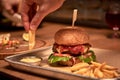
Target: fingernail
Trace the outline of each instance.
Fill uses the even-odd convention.
[[[32,25],[30,26],[30,30],[36,30],[36,26]]]

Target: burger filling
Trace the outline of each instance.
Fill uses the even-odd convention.
[[[87,43],[87,44],[76,45],[72,46],[60,45],[59,46],[56,42],[53,46],[53,52],[58,53],[63,53],[61,54],[68,53],[72,55],[78,55],[83,54],[89,50],[89,47],[91,47],[91,45]]]
[[[91,46],[90,44],[86,43],[87,44],[73,45],[75,46],[72,45],[68,46],[64,45],[60,45],[56,43],[53,45],[53,51],[54,53],[50,55],[48,59],[49,63],[58,63],[62,61],[62,62],[66,62],[70,61],[71,63],[71,65],[76,64],[78,62],[85,62],[90,63],[91,61],[95,61],[95,57],[96,58],[93,51],[89,50]]]

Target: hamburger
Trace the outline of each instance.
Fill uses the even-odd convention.
[[[68,28],[64,28],[59,30],[55,33],[54,39],[55,41],[52,48],[53,53],[49,56],[48,60],[49,64],[53,65],[54,64],[60,65],[63,66],[72,66],[77,63],[82,62],[90,63],[91,61],[95,61],[96,59],[96,57],[93,51],[91,49],[90,51],[91,44],[89,42],[89,36],[85,31],[78,27],[66,27]]]

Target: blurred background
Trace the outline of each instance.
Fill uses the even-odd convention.
[[[105,18],[104,20],[106,9],[107,11],[108,3],[110,1],[106,0],[66,0],[62,7],[56,11],[48,15],[45,19],[45,21],[48,21],[57,22],[70,24],[72,23],[72,19],[73,9],[78,9],[78,14],[77,18],[76,25],[83,25],[91,27],[102,28],[109,28],[105,21]]]
[[[107,25],[104,19],[105,12],[107,8],[108,1],[106,0],[66,0],[61,8],[45,17],[45,20],[44,18],[43,22],[46,21],[59,23],[70,24],[72,23],[72,19],[73,9],[78,9],[78,13],[77,20],[75,24],[76,25],[83,25],[91,27],[102,28],[110,28],[108,27],[107,26]],[[2,14],[2,9],[0,9],[0,26],[14,26],[21,27],[21,25],[14,25],[14,21],[10,20],[6,15]]]

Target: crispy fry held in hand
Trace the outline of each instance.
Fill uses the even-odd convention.
[[[35,31],[33,30],[29,30],[29,50],[33,49],[35,45]]]

